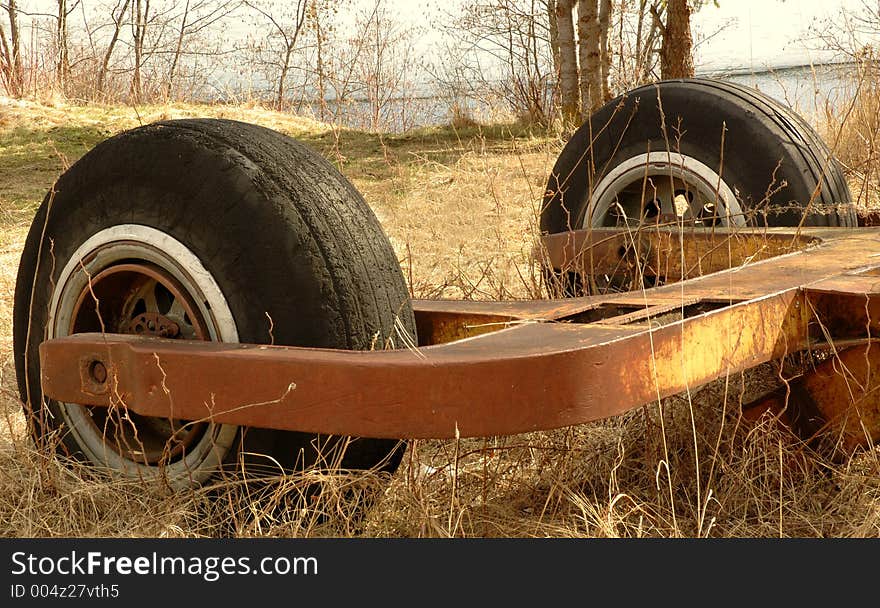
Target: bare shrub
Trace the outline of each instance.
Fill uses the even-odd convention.
[[[864,1],[854,9],[843,12],[836,17],[816,24],[811,29],[814,46],[835,52],[839,60],[850,66],[849,77],[842,99],[824,101],[824,137],[833,148],[833,152],[845,168],[855,200],[860,206],[874,208],[880,207],[880,50],[874,44],[880,34],[880,5]]]
[[[880,61],[874,49],[867,49],[854,66],[852,81],[849,85],[849,100],[837,107],[826,105],[825,120],[826,139],[830,142],[835,142],[835,155],[846,169],[854,199],[859,206],[877,209],[880,205]]]

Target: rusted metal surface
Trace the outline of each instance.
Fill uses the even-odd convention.
[[[414,300],[413,305],[417,323],[418,339],[420,346],[434,345],[492,332],[525,322],[588,322],[607,323],[622,315],[631,315],[635,318],[650,315],[649,308],[662,307],[666,310],[681,306],[683,300],[675,295],[659,295],[643,293],[619,293],[596,296],[558,300],[518,301],[501,302],[493,301],[470,301]],[[689,304],[698,301],[692,299]]]
[[[419,325],[433,345],[409,350],[365,352],[176,341],[106,334],[83,334],[46,342],[41,347],[44,393],[55,399],[104,407],[124,407],[142,415],[368,437],[435,438],[500,435],[567,426],[607,417],[806,348],[828,349],[834,340],[868,338],[874,322],[874,293],[880,293],[880,234],[873,230],[839,229],[835,231],[802,231],[799,237],[810,245],[801,251],[674,284],[633,293],[543,302],[414,302]],[[850,319],[839,332],[833,317],[837,300],[847,302]],[[98,361],[109,372],[103,384],[88,372]],[[791,240],[794,234],[778,231],[779,240]],[[853,317],[857,301],[862,313]]]
[[[828,437],[847,453],[858,447],[873,445],[880,439],[880,348],[876,337],[880,330],[880,269],[870,266],[814,283],[805,289],[806,302],[812,312],[813,333],[825,337],[825,349],[811,349],[811,366],[779,390],[757,401],[750,409],[755,412],[766,410],[780,412],[786,423],[807,438]]]
[[[687,267],[690,274],[703,275],[744,265],[818,244],[824,239],[838,239],[843,233],[834,229],[789,229],[767,228],[751,232],[740,229],[734,231],[718,228],[707,231],[687,230],[681,237],[669,229],[655,227],[638,233],[613,229],[589,229],[544,236],[542,248],[537,253],[555,269],[574,268],[595,273],[632,272],[633,268],[620,259],[632,255],[632,247],[626,248],[624,244],[632,244],[634,233],[649,249],[653,238],[663,245],[653,249],[665,251],[665,269]],[[654,289],[557,300],[523,301],[435,301],[417,300],[413,302],[419,330],[419,345],[426,346],[502,328],[508,323],[524,320],[543,321],[579,320],[608,323],[608,319],[627,313],[646,316],[641,310],[653,306],[680,306],[683,299],[691,303],[712,300],[729,304],[773,291],[772,275],[760,282],[753,276],[749,284],[730,287],[713,283],[686,284],[689,294],[684,296],[676,289]],[[682,259],[680,243],[684,244],[684,263],[672,261]],[[676,280],[667,275],[664,279],[668,285]],[[858,238],[856,231],[847,231],[848,236]]]
[[[747,230],[721,228],[680,230],[674,227],[645,226],[631,231],[615,229],[593,228],[549,235],[543,239],[543,253],[552,268],[590,274],[612,276],[637,272],[644,276],[659,277],[668,282],[700,276],[777,256],[818,243],[820,239],[807,233],[781,229]]]
[[[428,313],[423,310],[416,310],[417,333],[419,344],[423,346],[446,343],[497,331],[506,327],[512,323],[519,321],[516,317],[505,315],[493,315],[477,313],[432,311]]]
[[[172,320],[156,312],[146,312],[138,315],[131,320],[124,329],[124,333],[153,336],[167,338],[174,338],[178,337],[180,333],[180,326]]]
[[[837,294],[861,289],[880,252],[880,238],[872,231],[847,231],[846,237],[831,240],[797,253],[638,293],[574,299],[562,302],[500,303],[416,302],[419,328],[428,332],[435,345],[414,350],[355,352],[283,347],[229,345],[88,334],[50,341],[41,346],[44,391],[55,399],[107,407],[125,406],[140,415],[223,422],[284,429],[377,437],[440,437],[500,435],[572,425],[615,415],[637,406],[836,337],[822,334],[816,311],[832,285]],[[108,370],[107,380],[100,384],[90,372],[98,362]]]
[[[783,355],[806,339],[806,324],[798,290],[789,290],[759,303],[738,305],[650,331],[640,327],[531,323],[457,342],[425,348],[420,351],[348,352],[273,347],[238,347],[208,343],[160,341],[85,334],[43,344],[46,392],[58,399],[107,406],[123,403],[140,415],[194,419],[210,417],[215,421],[305,431],[383,437],[444,437],[507,434],[569,425],[608,417],[633,407]],[[52,372],[53,354],[65,361],[84,355],[83,365],[90,365],[97,349],[111,373],[103,391],[84,390],[77,378]]]
[[[178,281],[165,270],[147,262],[139,263],[132,262],[114,265],[95,275],[78,296],[69,323],[68,333],[86,332],[101,328],[125,334],[171,339],[187,337],[197,340],[208,340],[210,336],[205,322],[196,303]],[[195,424],[168,416],[140,418],[130,412],[92,411],[84,423],[91,425],[95,435],[114,438],[105,442],[107,448],[130,460],[154,464],[179,456],[192,447],[208,428],[207,422]],[[77,369],[83,391],[102,393],[113,376],[108,363],[97,358],[80,357]],[[168,299],[164,306],[170,314],[178,303],[178,322],[159,312],[156,288],[159,284],[167,291]],[[138,303],[154,309],[136,313]],[[182,326],[189,326],[185,335]]]
[[[822,360],[802,375],[788,382],[787,386],[756,402],[750,410],[780,412],[788,426],[795,427],[802,436],[809,438],[821,437],[829,438],[847,453],[858,447],[874,445],[880,438],[880,346],[874,341],[859,346],[823,353]]]
[[[880,364],[880,344],[870,343],[866,346],[852,348],[830,354],[824,362],[816,366],[815,370],[795,382],[794,393],[796,399],[804,402],[802,406],[807,412],[816,411],[819,420],[813,421],[814,432],[830,432],[830,436],[841,441],[843,448],[849,451],[858,446],[874,444],[880,437]]]

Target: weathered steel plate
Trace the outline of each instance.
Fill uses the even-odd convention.
[[[880,292],[880,277],[869,274],[880,265],[880,235],[876,230],[842,229],[830,231],[774,232],[774,240],[806,245],[805,249],[653,289],[559,301],[511,302],[414,302],[422,347],[405,350],[362,352],[147,339],[120,335],[83,334],[44,342],[40,350],[44,393],[54,399],[103,407],[124,407],[143,415],[231,423],[262,427],[371,437],[438,438],[499,435],[562,427],[608,417],[723,376],[837,338],[857,338],[870,331],[872,295]],[[830,321],[836,300],[847,302],[851,312],[859,299],[859,321],[841,322],[838,330]],[[109,372],[102,383],[91,374],[97,361]]]

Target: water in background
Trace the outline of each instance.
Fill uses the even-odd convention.
[[[761,91],[795,110],[806,118],[824,115],[826,109],[837,109],[844,105],[853,94],[854,80],[854,64],[840,63],[832,64],[796,66],[760,72],[735,72],[708,74],[701,75],[729,80]]]
[[[780,68],[760,72],[726,71],[697,74],[701,76],[728,80],[759,90],[792,108],[807,119],[812,121],[825,115],[827,110],[839,108],[851,98],[854,84],[852,64],[835,63]],[[381,109],[378,123],[372,118],[369,103],[363,100],[351,100],[343,104],[337,104],[332,100],[325,101],[323,117],[318,103],[307,102],[295,110],[326,121],[330,121],[355,129],[401,132],[414,128],[446,124],[450,122],[450,99],[422,94],[390,100]],[[469,115],[480,122],[486,123],[499,119],[494,108],[466,99],[463,104]]]

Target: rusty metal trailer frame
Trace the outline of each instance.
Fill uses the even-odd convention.
[[[626,268],[642,285],[641,274],[663,278],[661,287],[561,300],[496,302],[462,301],[414,301],[419,344],[393,351],[342,351],[295,347],[194,342],[111,334],[79,334],[44,342],[40,348],[43,393],[55,400],[112,408],[125,407],[141,415],[343,435],[398,438],[443,438],[504,435],[575,425],[613,416],[739,371],[801,351],[817,353],[813,369],[761,404],[778,411],[790,401],[798,403],[800,427],[809,433],[832,429],[848,448],[880,438],[880,401],[876,396],[876,378],[880,372],[880,347],[873,343],[880,330],[880,231],[871,228],[691,230],[656,227],[642,230],[592,229],[545,236],[544,249],[549,266],[602,275]]]

